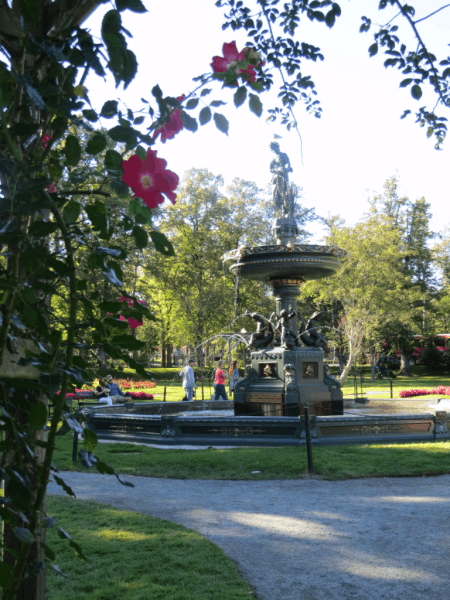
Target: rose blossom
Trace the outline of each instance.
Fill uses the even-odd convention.
[[[253,65],[263,66],[265,61],[260,61],[260,56],[258,52],[251,48],[245,48],[239,53],[237,49],[236,42],[234,41],[228,44],[224,42],[223,47],[223,57],[214,56],[211,65],[215,73],[221,73],[226,72],[231,69],[235,70],[236,74],[241,76],[248,81],[255,81],[256,77],[256,72]],[[235,65],[245,60],[250,63],[246,68],[240,68]]]
[[[126,161],[122,162],[123,173],[122,178],[125,183],[133,189],[134,193],[134,197],[140,197],[150,209],[155,208],[164,201],[163,193],[174,205],[176,201],[176,195],[174,191],[177,187],[179,180],[178,176],[171,171],[166,169],[167,162],[163,159],[157,158],[157,152],[148,148],[145,162],[136,154],[132,156]]]
[[[170,119],[168,123],[162,127],[156,130],[153,135],[153,139],[156,139],[161,132],[161,142],[165,143],[166,139],[171,139],[183,128],[183,124],[181,120],[180,110],[176,108],[171,114]],[[176,99],[180,101],[185,99],[184,94]]]

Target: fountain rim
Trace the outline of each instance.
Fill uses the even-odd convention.
[[[310,256],[314,254],[331,255],[336,257],[342,261],[347,261],[348,255],[346,250],[339,248],[335,245],[327,245],[291,244],[289,243],[285,245],[266,245],[251,247],[241,246],[226,253],[221,257],[222,263],[231,260],[241,260],[247,256],[262,254],[283,253],[306,255]]]

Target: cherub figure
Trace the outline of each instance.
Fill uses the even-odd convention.
[[[249,347],[257,349],[267,347],[271,342],[273,338],[274,334],[274,330],[272,324],[263,317],[257,313],[248,313],[247,311],[246,315],[256,321],[257,327],[256,331],[251,335],[249,342]]]
[[[295,332],[291,329],[290,324],[290,319],[296,316],[296,312],[292,310],[292,306],[289,306],[289,313],[286,309],[282,309],[279,316],[276,327],[280,334],[281,345],[287,349],[292,350],[297,344],[297,337]]]

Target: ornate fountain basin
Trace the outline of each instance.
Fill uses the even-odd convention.
[[[237,262],[230,266],[230,270],[237,275],[246,279],[267,281],[272,279],[291,278],[304,281],[329,277],[339,270],[343,261],[347,259],[347,252],[334,246],[310,245],[271,245],[248,248],[243,247],[230,251],[222,257],[222,261],[231,260],[237,260]]]

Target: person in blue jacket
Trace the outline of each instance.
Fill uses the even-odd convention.
[[[126,395],[121,389],[118,384],[113,381],[112,375],[108,375],[106,378],[106,387],[109,388],[109,394],[112,398],[117,397],[116,399],[120,401],[129,402],[133,401],[131,397]]]

